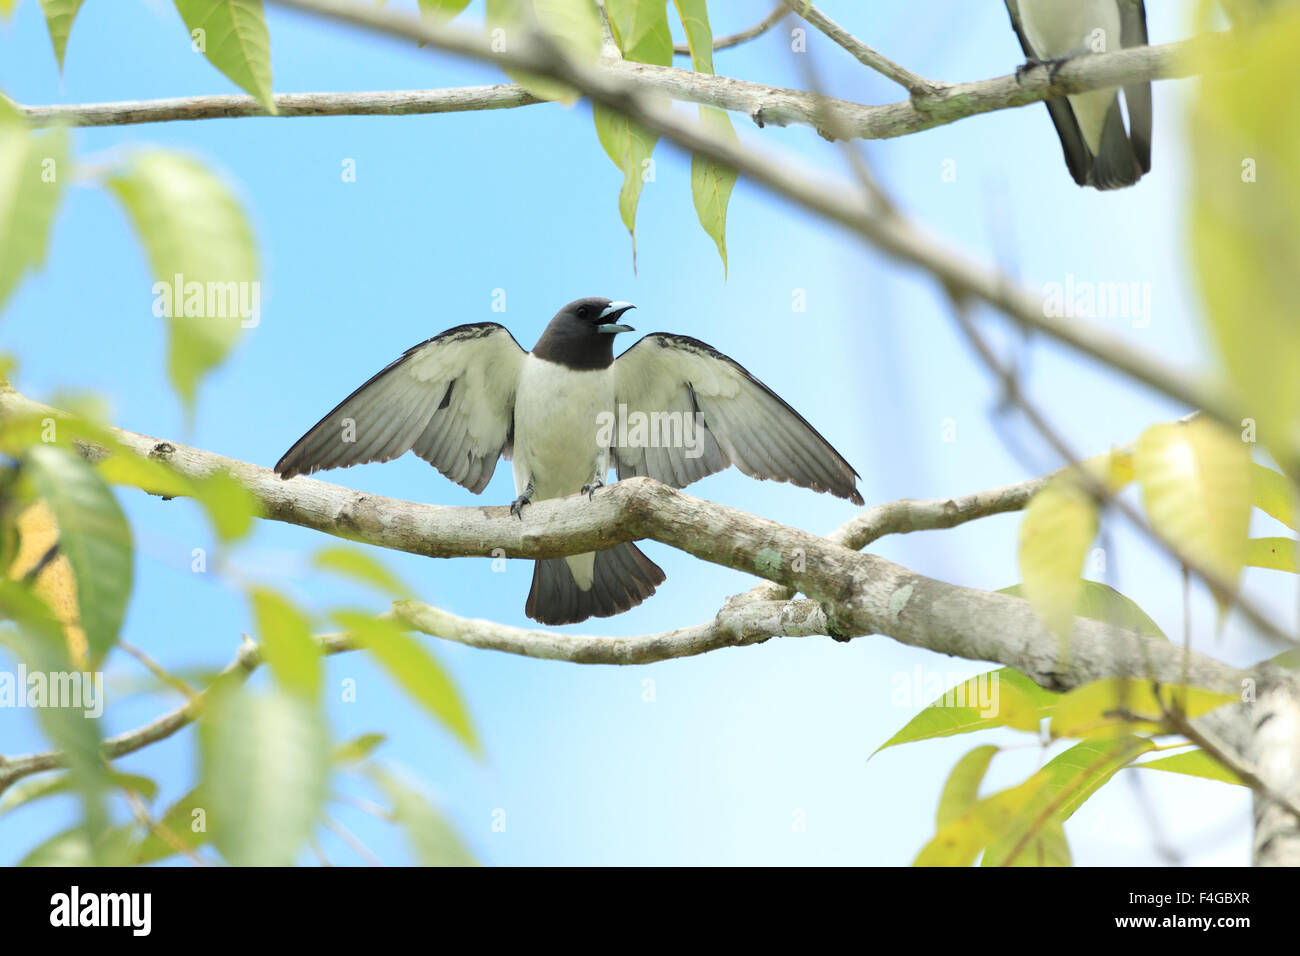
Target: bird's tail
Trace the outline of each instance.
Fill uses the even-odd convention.
[[[576,623],[593,616],[608,617],[635,607],[655,592],[655,586],[665,581],[664,572],[644,555],[633,543],[627,542],[595,553],[591,586],[585,589],[580,587],[566,558],[536,560],[532,584],[526,606],[526,614],[538,622],[549,625]]]
[[[1131,186],[1141,178],[1143,170],[1135,154],[1133,145],[1125,128],[1121,112],[1119,99],[1118,95],[1108,110],[1099,151],[1094,158],[1090,178],[1091,183],[1096,189],[1107,190]]]

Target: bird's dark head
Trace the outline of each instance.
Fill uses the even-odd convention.
[[[550,322],[533,350],[534,356],[579,370],[608,368],[613,363],[613,342],[618,333],[635,330],[630,326],[619,322],[621,316],[634,307],[631,303],[614,301],[600,296],[576,300],[563,307]]]

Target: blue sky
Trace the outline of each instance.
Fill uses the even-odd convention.
[[[142,254],[114,200],[90,185],[68,191],[45,270],[22,286],[0,320],[0,347],[21,359],[14,383],[28,395],[47,400],[76,387],[105,396],[119,425],[267,466],[338,400],[410,345],[461,322],[500,320],[529,348],[560,304],[587,294],[634,301],[637,330],[686,332],[733,356],[799,409],[858,469],[866,502],[960,494],[1019,480],[1057,464],[1024,427],[994,422],[995,387],[958,337],[942,296],[926,278],[740,181],[730,204],[728,279],[691,206],[689,160],[661,143],[639,212],[637,273],[616,205],[621,176],[599,147],[585,104],[437,116],[227,120],[76,130],[76,155],[92,162],[147,143],[194,152],[227,176],[248,205],[263,258],[262,322],[204,387],[190,432],[163,375],[163,342]],[[433,791],[480,859],[494,864],[908,863],[931,834],[939,789],[956,759],[985,738],[929,742],[867,756],[918,710],[891,703],[894,681],[915,671],[967,676],[988,668],[867,637],[845,644],[815,638],[779,641],[640,668],[580,667],[437,644],[435,651],[457,679],[487,746],[477,764],[358,654],[331,659],[328,679],[357,681],[359,701],[329,708],[337,737],[378,729],[390,736],[380,753]],[[1183,233],[1189,191],[1181,128],[1190,82],[1156,84],[1155,169],[1135,188],[1108,195],[1074,186],[1043,107],[993,113],[906,138],[867,144],[866,153],[903,209],[948,243],[1031,282],[1124,281],[1151,283],[1151,321],[1096,320],[1172,363],[1201,364],[1205,357]],[[172,668],[218,668],[251,625],[235,581],[269,582],[321,611],[341,603],[380,608],[379,599],[311,572],[308,555],[327,538],[267,521],[213,573],[190,572],[190,550],[215,546],[191,504],[122,493],[139,544],[138,577],[124,636]],[[60,79],[36,0],[26,0],[0,32],[0,91],[25,104],[141,99],[233,91],[228,81],[190,50],[183,24],[167,2],[87,4],[76,21]],[[1248,860],[1249,798],[1225,785],[1123,774],[1067,825],[1077,863],[1161,863],[1152,821],[1188,863],[1241,864]],[[931,0],[919,25],[916,2],[825,2],[825,11],[879,50],[924,75],[954,82],[1005,74],[1023,59],[1001,3]],[[275,91],[428,88],[499,81],[496,71],[270,9]],[[1032,394],[1082,452],[1099,452],[1185,411],[1045,342],[1023,350]],[[992,589],[1016,582],[1016,516],[1002,516],[954,530],[881,540],[877,553],[942,580]],[[522,625],[531,564],[382,555],[425,600],[460,614]],[[702,622],[752,580],[651,542],[643,548],[669,575],[655,598],[622,617],[571,627],[576,633],[637,634]],[[855,514],[848,502],[727,472],[696,484],[691,493],[824,533]],[[374,493],[442,504],[507,503],[515,494],[505,466],[478,499],[410,456],[321,477]],[[1172,634],[1182,633],[1179,574],[1122,526],[1110,523],[1112,580]],[[785,28],[716,57],[719,72],[785,87],[806,82]],[[829,90],[864,103],[897,101],[899,91],[814,33],[808,47]],[[56,798],[0,818],[0,862],[9,863],[72,820],[74,804]],[[155,776],[169,801],[193,784],[193,730],[119,762],[123,769]],[[1196,595],[1192,626],[1196,647],[1243,665],[1268,653],[1234,618],[1216,635],[1212,604]],[[807,129],[756,129],[736,117],[743,138],[844,174],[843,154]],[[407,860],[399,833],[352,807],[335,807],[335,816],[389,863]],[[120,696],[111,702],[105,733],[128,730],[176,703],[169,696]],[[0,711],[0,753],[45,749],[26,711]],[[1187,35],[1190,2],[1151,4],[1150,33],[1157,43]],[[1024,745],[997,758],[989,782],[1009,786],[1034,770],[1043,752]],[[728,33],[762,17],[768,3],[713,0],[714,31]],[[1291,621],[1295,606],[1271,571],[1248,574],[1245,587]],[[328,832],[321,842],[334,862],[358,860]],[[119,654],[111,672],[138,678],[138,665]],[[506,290],[507,313],[491,312],[493,290]],[[356,160],[356,183],[340,178],[346,159]],[[506,811],[505,833],[490,830],[496,809]],[[791,311],[796,289],[805,291],[807,312]]]

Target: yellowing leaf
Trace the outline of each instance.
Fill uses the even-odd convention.
[[[272,77],[269,34],[266,27],[261,0],[173,0],[190,33],[191,44],[198,47],[213,65],[241,88],[255,97],[269,113],[276,113],[272,92]]]
[[[1157,425],[1145,431],[1136,444],[1134,462],[1145,508],[1153,527],[1167,538],[1179,552],[1200,565],[1215,572],[1227,582],[1235,583],[1246,557],[1246,546],[1251,506],[1251,463],[1249,447],[1235,435],[1203,416],[1183,425]]]
[[[1256,463],[1251,463],[1253,505],[1293,530],[1300,530],[1296,520],[1294,491],[1285,476],[1272,469]]]
[[[1058,695],[1041,688],[1024,675],[1010,668],[1002,668],[972,678],[943,692],[874,752],[900,744],[1006,726],[1036,732],[1042,719],[1050,715]],[[908,686],[901,688],[910,700],[917,690]]]
[[[914,862],[914,866],[970,866],[984,847],[997,840],[1023,820],[1027,812],[1043,792],[1044,780],[1036,776],[1021,785],[995,794],[978,802],[964,813],[937,829],[936,834],[920,852]]]
[[[971,809],[978,798],[978,791],[992,759],[1000,749],[993,745],[985,745],[971,750],[960,759],[951,772],[941,795],[936,816],[936,826],[940,829]]]
[[[1241,778],[1199,748],[1150,761],[1134,764],[1134,768],[1166,771],[1243,786],[1248,786]]]
[[[30,475],[39,497],[48,505],[59,532],[59,551],[66,556],[76,582],[77,604],[92,663],[101,661],[116,641],[132,587],[134,555],[130,528],[114,495],[89,463],[63,448],[51,445],[30,447],[25,458],[25,472]]]
[[[1082,573],[1087,553],[1097,533],[1098,522],[1095,502],[1068,476],[1062,476],[1050,482],[1034,496],[1026,509],[1020,528],[1018,557],[1021,576],[1021,593],[1050,630],[1060,638],[1068,640],[1072,633],[1082,587]]]
[[[1088,684],[1066,693],[1058,703],[1051,720],[1050,733],[1055,738],[1068,737],[1082,739],[1115,738],[1134,732],[1157,733],[1172,732],[1165,724],[1162,714],[1161,700],[1172,709],[1180,709],[1189,720],[1238,699],[1233,696],[1194,687],[1162,686],[1157,699],[1150,681],[1107,679]]]
[[[66,556],[58,548],[58,531],[48,507],[42,500],[36,500],[21,511],[14,520],[19,536],[19,547],[6,573],[11,580],[22,580],[31,576],[33,594],[42,601],[64,629],[70,661],[83,666],[88,658],[85,632],[80,623],[75,576]]]
[[[1266,538],[1250,538],[1247,543],[1246,564],[1250,566],[1297,573],[1297,543],[1295,539],[1280,537],[1268,537]]]

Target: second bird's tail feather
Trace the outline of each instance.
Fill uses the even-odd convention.
[[[665,573],[629,541],[595,553],[593,582],[589,590],[579,588],[566,559],[537,559],[525,614],[538,622],[549,625],[576,623],[591,617],[609,617],[634,607],[655,592],[655,586],[665,581]]]

